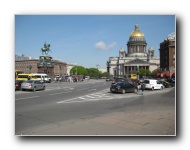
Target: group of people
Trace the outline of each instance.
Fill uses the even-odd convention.
[[[81,79],[77,76],[73,77],[71,76],[68,76],[64,77],[55,77],[55,79],[54,80],[58,82],[58,81],[61,82],[61,81],[64,82],[74,82],[83,81],[83,79]]]

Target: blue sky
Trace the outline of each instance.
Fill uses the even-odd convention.
[[[86,68],[96,67],[97,63],[101,69],[106,69],[106,62],[111,56],[115,57],[119,55],[119,49],[123,47],[127,51],[127,47],[126,45],[129,39],[130,34],[134,29],[137,23],[140,31],[144,34],[147,45],[147,51],[151,45],[155,50],[155,55],[159,57],[159,45],[170,33],[175,32],[175,15],[15,15],[15,52],[23,54],[30,56],[34,58],[38,58],[41,54],[41,49],[45,42],[51,45],[50,49],[51,49],[50,55],[55,59],[69,63],[75,63],[78,65],[84,66]]]

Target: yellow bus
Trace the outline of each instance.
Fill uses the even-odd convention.
[[[38,78],[33,74],[18,74],[17,78],[15,79],[18,80],[26,81],[29,80],[38,80]]]
[[[23,74],[25,73],[21,70],[15,70],[15,78],[17,78],[18,74]]]
[[[128,78],[129,77],[131,79],[137,79],[138,78],[137,74],[129,74]]]

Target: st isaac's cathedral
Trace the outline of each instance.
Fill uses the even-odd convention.
[[[115,75],[113,76],[120,75],[125,75],[130,74],[139,69],[147,69],[151,71],[151,72],[156,69],[159,68],[160,64],[160,58],[155,56],[154,55],[154,49],[151,45],[147,53],[146,48],[147,44],[143,33],[139,30],[138,25],[137,23],[135,26],[135,28],[130,35],[129,40],[127,44],[127,53],[124,48],[121,48],[119,51],[119,56],[117,57],[109,57],[109,59],[107,62],[107,71],[108,71],[110,75]]]

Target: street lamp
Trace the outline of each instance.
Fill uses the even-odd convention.
[[[32,65],[28,65],[30,66],[26,66],[29,68],[31,74]]]
[[[97,76],[98,79],[99,77],[99,71],[98,67],[101,65],[98,64],[96,65],[98,73]]]
[[[137,65],[137,71],[138,81],[139,79],[139,65]]]
[[[77,74],[77,67],[76,69],[76,76]]]

